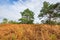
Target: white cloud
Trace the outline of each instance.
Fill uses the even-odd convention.
[[[0,17],[5,18],[16,20],[20,17],[20,13],[19,15],[18,12],[15,10],[10,7],[12,6],[2,6],[1,8],[0,6],[1,11],[0,9]]]

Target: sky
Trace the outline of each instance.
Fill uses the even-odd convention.
[[[50,3],[55,3],[60,2],[60,0],[0,0],[0,22],[1,22],[3,18],[8,18],[6,19],[18,21],[19,18],[21,18],[21,16],[20,12],[22,12],[26,9],[28,8],[32,11],[33,11],[35,15],[34,16],[35,18],[34,23],[39,23],[40,21],[38,17],[37,17],[40,12],[41,9],[43,5],[43,2],[46,1]],[[46,19],[45,17],[44,21]]]

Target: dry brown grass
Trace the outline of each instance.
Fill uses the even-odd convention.
[[[0,24],[0,40],[60,40],[60,25],[53,25],[41,24],[37,25],[39,24]]]

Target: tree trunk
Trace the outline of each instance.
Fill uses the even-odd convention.
[[[50,25],[51,23],[51,14],[49,14],[49,21],[48,19]]]

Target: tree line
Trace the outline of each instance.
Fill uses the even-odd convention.
[[[57,19],[60,19],[60,3],[52,4],[51,4],[48,2],[44,1],[43,4],[42,10],[41,8],[39,15],[38,14],[38,19],[39,17],[41,21],[43,24],[60,24],[60,21],[57,21]],[[34,12],[33,12],[27,8],[28,9],[26,9],[22,12],[19,13],[22,15],[22,18],[18,19],[19,22],[14,21],[12,20],[8,21],[8,19],[4,18],[2,24],[4,23],[5,25],[5,23],[16,24],[35,24],[33,23],[34,19]],[[47,17],[49,19],[45,20],[47,21],[41,20],[43,17]]]

